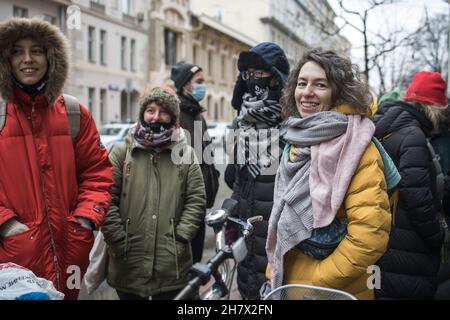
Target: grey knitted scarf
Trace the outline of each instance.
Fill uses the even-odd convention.
[[[287,130],[285,140],[289,143],[298,147],[295,161],[291,162],[288,154],[283,154],[275,182],[274,197],[274,202],[270,218],[266,249],[268,254],[272,277],[272,289],[281,286],[283,281],[283,257],[289,250],[302,241],[310,237],[313,229],[313,215],[309,184],[309,179],[311,159],[311,146],[339,137],[347,131],[348,117],[342,113],[334,112],[320,112],[304,118],[289,118],[285,123]]]

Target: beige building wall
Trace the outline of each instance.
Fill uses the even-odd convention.
[[[197,64],[202,67],[206,78],[207,94],[205,98],[200,104],[207,110],[204,115],[208,121],[225,121],[230,122],[235,116],[235,112],[230,103],[233,89],[237,74],[237,58],[240,51],[247,50],[258,42],[245,35],[205,15],[198,16],[191,11],[191,0],[156,0],[151,3],[149,15],[150,21],[148,41],[149,45],[149,84],[164,83],[173,85],[170,75],[170,70],[174,63],[181,61]]]
[[[328,2],[324,1],[272,0],[251,0],[247,1],[235,0],[224,1],[220,0],[191,0],[193,12],[204,13],[239,31],[245,33],[259,42],[266,41],[274,42],[284,49],[291,64],[295,63],[307,48],[319,46],[345,52],[350,54],[350,45],[347,39],[339,35],[328,37],[321,31],[320,24],[327,25],[331,30],[336,28],[333,21],[335,14]]]
[[[262,18],[270,15],[268,3],[270,0],[191,0],[191,7],[193,11],[198,14],[203,13],[230,27],[243,33],[258,42],[267,41],[269,36],[269,30],[266,30],[265,24],[261,20]]]
[[[149,13],[150,19],[150,24],[148,36],[149,58],[149,84],[164,83],[172,84],[170,78],[170,70],[173,63],[183,60],[189,60],[190,34],[191,27],[190,23],[189,6],[189,0],[152,0]]]
[[[191,50],[192,62],[202,67],[206,79],[207,91],[206,97],[202,104],[207,110],[204,115],[207,121],[212,121],[231,122],[236,115],[236,111],[231,107],[231,101],[234,85],[238,74],[237,63],[239,52],[248,50],[258,42],[239,32],[228,27],[205,15],[196,16],[194,13],[192,16],[192,45]]]

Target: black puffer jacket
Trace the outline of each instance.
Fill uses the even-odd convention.
[[[384,138],[383,146],[392,158],[398,169],[402,178],[399,185],[399,201],[397,210],[393,220],[388,249],[378,263],[381,269],[381,288],[375,292],[378,299],[433,299],[437,286],[437,281],[436,277],[440,263],[440,251],[443,240],[443,231],[438,221],[436,208],[434,207],[430,176],[432,165],[431,157],[427,148],[426,139],[430,134],[432,126],[425,114],[406,102],[398,101],[382,105],[374,117],[376,128],[375,136],[380,139]]]
[[[207,126],[205,118],[200,114],[206,110],[201,107],[197,101],[190,97],[179,94],[178,96],[180,100],[180,124],[182,128],[190,134],[190,141],[187,141],[195,150],[198,161],[199,161],[205,186],[206,202],[206,208],[211,208],[214,204],[215,198],[219,188],[219,178],[220,172],[216,169],[214,164],[204,160],[214,160],[212,159],[203,159],[204,150],[212,143],[207,133],[205,141],[202,139],[201,148],[195,147],[194,134],[196,128],[195,124],[196,122],[201,123],[201,138],[204,137]],[[191,243],[193,256],[193,263],[199,262],[202,260],[205,235],[205,225],[203,220],[200,226],[198,233]]]
[[[265,247],[267,236],[268,223],[273,204],[273,195],[275,175],[258,175],[255,180],[249,173],[246,166],[241,169],[236,164],[235,169],[236,174],[234,184],[232,198],[239,201],[238,207],[234,212],[234,214],[244,220],[250,217],[259,215],[263,215],[263,221],[254,223],[254,231],[251,237],[247,238],[247,242],[248,254],[245,260],[238,265],[238,269],[237,282],[240,293],[243,299],[257,300],[260,299],[259,289],[265,281],[265,273],[267,265],[267,257]]]
[[[202,138],[207,130],[207,125],[205,120],[201,113],[202,113],[206,110],[200,106],[197,101],[190,97],[179,95],[180,102],[180,124],[182,128],[189,132],[190,136],[190,144],[196,152],[197,157],[200,162],[200,165],[204,180],[207,199],[207,208],[211,208],[213,206],[219,186],[219,171],[217,171],[213,163],[209,163],[202,158],[204,150],[211,144],[211,140],[208,135],[204,142],[202,139],[202,148],[195,149],[194,138],[195,122],[198,122],[202,124],[201,128],[202,128],[201,132]],[[198,153],[201,149],[202,154]]]

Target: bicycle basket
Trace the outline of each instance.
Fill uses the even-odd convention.
[[[306,285],[296,284],[292,284],[288,285],[284,285],[268,293],[262,300],[357,300],[354,296],[346,292],[334,289]]]

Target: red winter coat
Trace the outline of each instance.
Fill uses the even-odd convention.
[[[31,270],[38,276],[51,280],[57,289],[65,294],[67,299],[76,299],[81,281],[89,262],[88,256],[94,240],[93,232],[82,227],[75,217],[85,217],[95,224],[96,228],[101,225],[110,202],[110,188],[113,182],[112,175],[112,167],[108,159],[106,149],[99,145],[99,136],[92,116],[83,106],[81,110],[81,124],[75,148],[71,140],[70,129],[63,98],[59,96],[52,105],[48,105],[47,100],[44,94],[38,96],[33,100],[24,92],[16,88],[14,92],[14,101],[7,103],[7,114],[5,127],[0,133],[0,225],[12,217],[28,226],[29,230],[20,234],[0,239],[0,263],[13,262]]]

